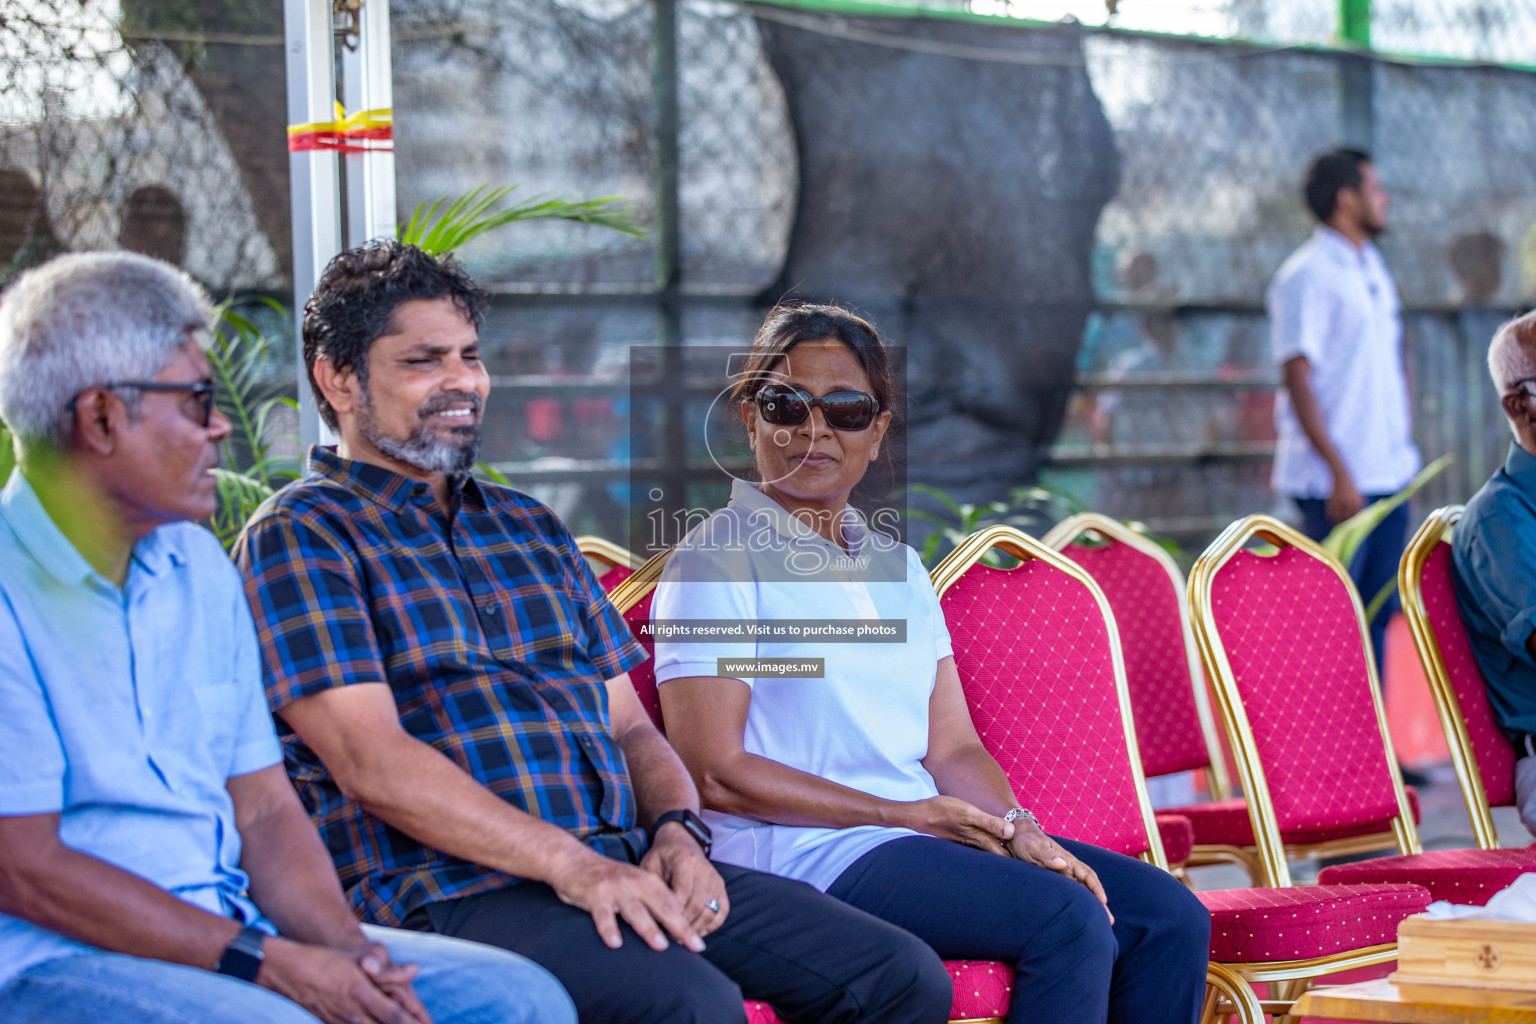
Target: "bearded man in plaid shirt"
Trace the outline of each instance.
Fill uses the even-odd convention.
[[[582,1021],[719,1023],[745,1020],[742,998],[767,1000],[789,1021],[937,1023],[948,1018],[951,982],[935,954],[914,937],[799,883],[711,861],[693,781],[639,704],[625,672],[646,658],[553,511],[525,495],[471,478],[489,380],[480,358],[478,331],[488,300],[455,263],[391,241],[343,252],[328,267],[304,311],[303,352],[322,415],[341,438],[338,447],[312,449],[305,477],[272,497],[253,518],[238,546],[288,769],[333,858],[353,908],[364,920],[481,941],[520,953],[549,969],[567,987]]]

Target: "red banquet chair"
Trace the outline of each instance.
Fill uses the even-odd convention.
[[[950,1014],[951,1024],[1002,1024],[1008,1010],[1013,977],[1011,967],[1000,963],[981,961],[944,961],[954,983],[954,1000]],[[610,593],[611,600],[624,616],[632,632],[650,654],[654,654],[653,639],[645,626],[649,622],[652,596],[670,551],[664,551],[649,560]],[[652,660],[648,660],[629,672],[638,698],[658,729],[665,734]],[[783,1024],[770,1005],[749,1000],[746,1004],[748,1024]]]
[[[932,573],[955,647],[955,659],[980,737],[1008,775],[1022,803],[1034,810],[1053,832],[1167,867],[1145,787],[1119,640],[1109,601],[1081,566],[1015,529],[998,525],[963,541]],[[1374,885],[1245,889],[1197,893],[1212,915],[1211,959],[1204,1022],[1235,1012],[1243,1022],[1258,1022],[1264,1014],[1285,1014],[1312,978],[1395,960],[1397,923],[1428,905],[1429,894],[1418,885]],[[1020,560],[1014,569],[993,568],[981,560],[993,547]],[[1285,983],[1279,999],[1258,1001],[1250,984]],[[1278,849],[1279,837],[1260,823],[1261,833]]]
[[[1198,649],[1188,617],[1185,582],[1169,554],[1145,536],[1108,517],[1088,512],[1065,520],[1045,536],[1044,542],[1081,564],[1102,588],[1115,614],[1125,657],[1127,678],[1141,747],[1143,771],[1150,777],[1195,769],[1205,770],[1212,799],[1208,802],[1164,809],[1164,814],[1188,818],[1194,833],[1189,867],[1234,861],[1244,867],[1255,884],[1265,880],[1245,799],[1230,797],[1223,756],[1210,709]],[[1389,833],[1363,836],[1319,832],[1286,836],[1287,855],[1292,858],[1392,849],[1396,840]],[[1419,819],[1418,793],[1407,786],[1408,801],[1416,823]]]
[[[1244,867],[1252,880],[1260,877],[1243,800],[1229,800],[1229,781],[1186,611],[1183,577],[1170,555],[1149,538],[1106,516],[1088,511],[1065,519],[1042,538],[1042,542],[1080,565],[1100,587],[1111,606],[1120,636],[1143,773],[1149,778],[1197,770],[1204,772],[1211,801],[1194,806],[1167,808],[1156,817],[1168,862],[1175,867],[1234,862]],[[1225,826],[1234,808],[1240,816],[1240,832]]]
[[[629,577],[641,561],[628,550],[603,538],[588,535],[576,538],[576,544],[581,554],[602,569],[597,578],[606,592],[611,593],[617,585]]]
[[[1458,608],[1452,582],[1450,533],[1462,512],[1462,506],[1449,506],[1433,512],[1413,537],[1399,565],[1399,583],[1406,615],[1447,740],[1478,848],[1469,850],[1439,850],[1334,866],[1321,871],[1320,882],[1409,881],[1426,886],[1436,898],[1463,904],[1482,904],[1525,872],[1536,871],[1536,848],[1500,849],[1490,807],[1514,805],[1515,752],[1498,728]]]

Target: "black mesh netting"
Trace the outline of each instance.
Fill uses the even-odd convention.
[[[910,476],[972,500],[992,499],[1041,472],[1100,509],[1196,542],[1236,515],[1274,506],[1267,484],[1272,379],[1261,297],[1272,272],[1311,229],[1297,190],[1307,160],[1341,138],[1345,57],[1320,48],[1335,35],[1336,2],[1237,0],[1193,5],[1173,38],[1084,26],[838,15],[779,6],[679,0],[676,79],[681,315],[668,321],[657,299],[654,243],[579,224],[523,224],[472,243],[461,255],[499,297],[485,336],[497,383],[486,457],[519,474],[581,528],[618,536],[624,492],[627,350],[670,334],[686,344],[745,345],[767,301],[784,293],[856,303],[910,351]],[[64,250],[123,246],[173,259],[217,291],[283,289],[291,278],[281,6],[218,0],[11,0],[0,13],[0,275]],[[398,0],[392,6],[400,209],[485,184],[520,184],[526,193],[627,196],[654,227],[659,155],[651,0]],[[1402,291],[1422,447],[1459,456],[1426,500],[1463,499],[1500,459],[1504,442],[1480,364],[1492,326],[1536,297],[1536,73],[1391,59],[1371,64],[1373,151],[1394,203],[1384,250]],[[1486,60],[1531,61],[1532,0],[1376,0],[1373,42],[1383,50]],[[1105,21],[1103,4],[972,2],[974,10]],[[1121,0],[1112,25],[1167,29],[1150,3]],[[1194,36],[1248,36],[1250,44]]]

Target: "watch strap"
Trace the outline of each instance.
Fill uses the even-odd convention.
[[[669,823],[675,822],[681,825],[700,846],[707,857],[712,850],[712,833],[699,815],[690,809],[684,808],[663,813],[656,818],[649,831],[650,842],[654,843],[657,834],[661,827]]]
[[[264,961],[263,944],[267,933],[247,925],[225,949],[215,969],[217,973],[248,982],[254,982]]]

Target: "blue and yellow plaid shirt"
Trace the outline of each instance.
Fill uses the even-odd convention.
[[[303,479],[277,493],[253,517],[235,550],[259,632],[269,702],[274,711],[300,698],[338,686],[375,683],[391,687],[403,727],[510,804],[560,827],[605,855],[632,861],[646,849],[625,760],[610,731],[605,682],[647,658],[591,573],[567,529],[549,508],[516,491],[465,479],[455,494],[451,519],[440,510],[428,487],[385,469],[314,448]],[[517,879],[444,854],[389,826],[343,794],[319,758],[278,718],[287,768],[322,837],[355,908],[365,920],[396,927],[421,904],[515,885]]]

